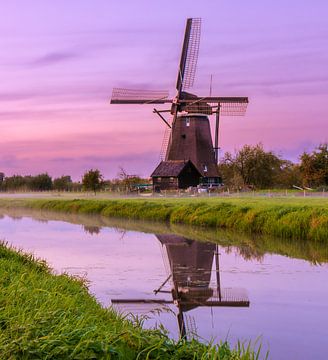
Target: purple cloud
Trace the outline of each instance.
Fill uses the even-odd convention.
[[[81,54],[73,53],[75,52],[53,52],[37,58],[30,63],[30,65],[35,66],[47,66],[63,62],[68,61],[81,56]]]

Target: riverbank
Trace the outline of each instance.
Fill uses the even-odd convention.
[[[219,228],[235,230],[239,232],[272,236],[288,239],[297,239],[326,242],[328,238],[328,199],[301,198],[264,198],[231,198],[227,199],[217,198],[200,199],[194,198],[186,199],[115,199],[111,200],[97,199],[0,199],[0,207],[8,208],[13,207],[58,211],[66,213],[97,214],[107,217],[166,222],[173,224],[184,224],[210,228]]]
[[[102,216],[98,214],[88,214],[59,212],[36,209],[31,209],[12,207],[8,207],[4,209],[0,207],[0,217],[7,216],[17,221],[27,217],[41,222],[56,221],[65,222],[82,226],[86,232],[93,231],[100,234],[106,228],[115,228],[121,231],[136,231],[144,233],[159,234],[173,234],[196,241],[217,243],[221,246],[228,248],[232,246],[236,247],[240,255],[246,259],[255,259],[260,260],[267,254],[275,254],[305,260],[314,264],[323,263],[328,263],[328,248],[325,242],[315,241],[310,241],[258,235],[252,235],[244,233],[239,233],[233,230],[222,229],[194,226],[179,224],[170,224],[166,222],[159,222],[140,220],[115,218]]]
[[[202,344],[197,341],[176,341],[169,339],[161,330],[144,330],[139,322],[131,323],[110,309],[102,308],[88,292],[85,281],[63,275],[53,275],[46,263],[8,247],[0,242],[0,326],[1,330],[0,343],[0,357],[4,359],[14,358],[31,359],[142,359],[238,359],[244,360],[256,359],[257,355],[248,348],[240,345],[238,349],[232,351],[227,343],[214,346]]]

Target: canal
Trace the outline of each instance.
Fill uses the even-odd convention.
[[[196,228],[106,219],[102,217],[26,211],[27,210],[0,210],[0,239],[46,260],[56,273],[64,272],[84,278],[88,281],[90,293],[94,295],[103,306],[112,306],[136,320],[143,321],[145,327],[164,326],[172,337],[178,338],[180,332],[203,341],[218,341],[227,339],[233,345],[239,340],[261,343],[264,351],[269,350],[271,359],[326,359],[328,311],[328,251],[325,245],[269,239],[253,238],[230,232],[211,232]]]

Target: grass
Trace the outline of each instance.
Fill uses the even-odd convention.
[[[250,234],[258,234],[290,239],[297,239],[327,242],[328,236],[328,199],[304,198],[234,198],[224,199],[214,198],[162,199],[115,199],[111,200],[97,199],[17,199],[13,200],[7,199],[0,199],[0,207],[17,207],[58,211],[66,213],[91,214],[98,214],[108,217],[166,222],[173,224],[181,224],[194,225],[200,227],[230,229]]]
[[[170,224],[166,222],[143,221],[130,219],[111,218],[95,214],[67,213],[34,209],[14,208],[9,207],[6,209],[0,209],[0,215],[6,215],[15,219],[19,219],[23,217],[31,217],[36,220],[45,221],[51,220],[67,222],[84,226],[86,230],[93,229],[100,232],[102,227],[109,227],[113,228],[136,231],[155,234],[166,234],[173,233],[192,240],[212,242],[217,243],[224,247],[229,247],[234,246],[239,254],[247,260],[252,259],[261,260],[264,255],[268,253],[281,255],[308,261],[314,264],[324,263],[328,263],[328,248],[325,242],[319,241],[309,241],[301,239],[285,239],[280,237],[262,236],[243,233],[227,229],[209,228],[179,224]]]
[[[36,259],[32,256],[13,249],[1,242],[0,252],[0,359],[7,359],[187,359],[254,360],[260,358],[259,351],[254,352],[250,346],[238,343],[236,349],[231,349],[227,342],[216,345],[200,343],[194,340],[188,342],[184,340],[177,341],[171,340],[162,330],[144,330],[139,323],[133,323],[125,319],[111,309],[102,308],[88,292],[85,283],[81,280],[65,275],[53,275],[45,262]]]

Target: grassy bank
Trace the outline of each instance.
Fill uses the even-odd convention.
[[[321,241],[311,241],[296,239],[284,239],[280,237],[261,236],[235,232],[237,231],[178,224],[170,224],[166,222],[156,222],[106,217],[96,214],[67,213],[35,209],[30,209],[11,207],[4,209],[0,207],[0,218],[5,215],[17,220],[24,217],[28,217],[45,222],[52,220],[57,221],[62,221],[80,225],[87,231],[90,229],[101,232],[103,228],[109,227],[126,230],[155,234],[173,234],[193,240],[202,241],[213,242],[225,247],[235,246],[240,255],[247,260],[252,259],[261,260],[265,254],[276,254],[305,260],[315,264],[328,262],[328,248],[326,243]]]
[[[200,199],[132,199],[98,200],[76,199],[72,200],[62,199],[58,200],[50,199],[22,199],[18,200],[0,199],[0,207],[17,207],[61,211],[67,213],[98,214],[108,217],[149,220],[167,222],[174,224],[178,223],[205,227],[231,229],[252,234],[260,234],[279,237],[286,239],[296,239],[322,241],[328,241],[328,199],[310,199],[276,198],[271,199],[251,198],[239,198],[220,199],[216,198]]]
[[[160,331],[154,330],[144,330],[140,325],[129,322],[110,309],[104,309],[89,295],[83,282],[65,275],[56,276],[51,274],[50,270],[44,262],[35,260],[32,256],[23,254],[7,247],[1,243],[0,250],[0,359],[7,359],[220,359],[224,360],[235,359],[254,359],[258,356],[248,349],[241,349],[231,350],[226,342],[217,346],[204,345],[196,341],[173,341]]]

